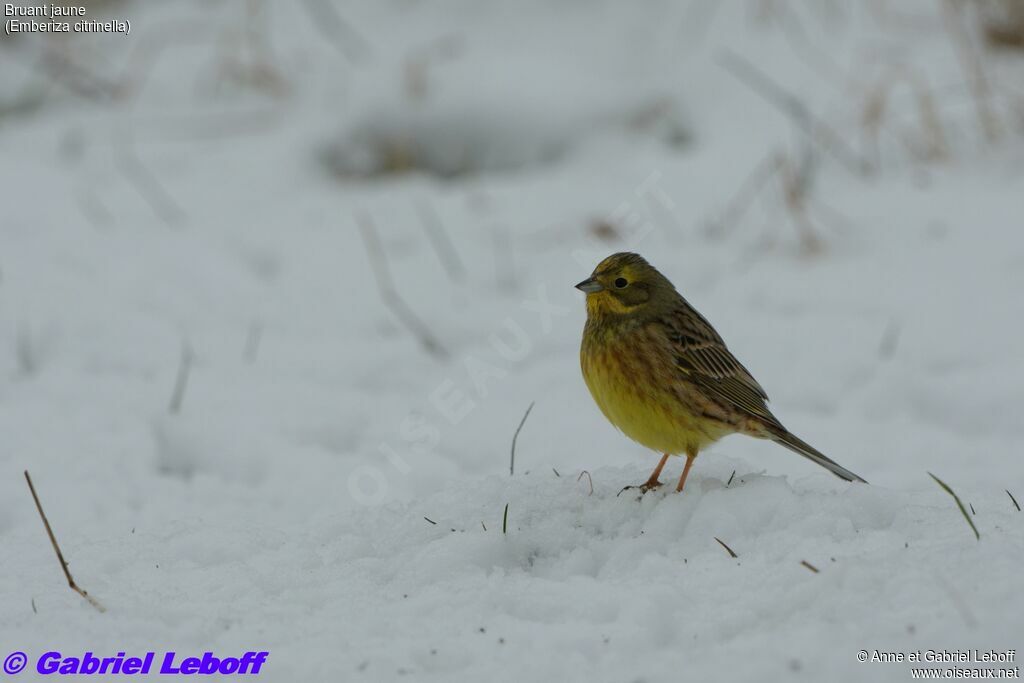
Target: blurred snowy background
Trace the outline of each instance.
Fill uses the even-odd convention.
[[[1024,521],[1006,491],[1024,499],[1024,344],[1024,2],[944,1],[443,2],[306,0],[294,3],[224,2],[87,2],[89,19],[130,19],[130,35],[0,34],[0,646],[29,652],[270,651],[265,680],[908,680],[909,664],[858,664],[859,649],[1024,648],[1020,569],[1024,560]],[[850,487],[774,444],[731,436],[700,457],[684,494],[614,495],[646,477],[658,458],[613,431],[585,391],[576,356],[584,318],[582,295],[573,288],[605,254],[628,249],[643,253],[711,320],[772,396],[772,408],[794,431],[873,484]],[[21,473],[29,469],[76,579],[108,608],[102,615],[66,588]],[[928,470],[957,490],[982,535],[976,537]],[[515,475],[509,476],[511,435],[534,400],[516,444]]]

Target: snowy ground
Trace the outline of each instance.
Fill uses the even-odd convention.
[[[398,1],[268,6],[242,2],[104,4],[90,13],[132,19],[131,36],[80,36],[69,42],[0,35],[0,552],[0,652],[128,653],[270,650],[264,680],[910,680],[910,664],[857,663],[858,650],[1023,649],[1024,518],[1005,491],[1024,501],[1024,359],[1020,297],[1024,287],[1023,52],[985,55],[994,137],[987,136],[939,3],[651,3],[532,2],[503,5],[464,1],[431,6]],[[852,487],[775,445],[733,436],[699,458],[684,494],[615,495],[646,477],[658,458],[614,432],[588,397],[577,367],[583,296],[573,288],[603,255],[626,248],[647,255],[714,324],[771,395],[773,409],[791,429],[872,483]],[[861,175],[728,70],[733,53],[794,93],[872,166]],[[763,160],[782,153],[792,169],[814,152],[803,228],[784,201],[777,172],[751,194],[740,189]],[[366,240],[367,224],[379,238],[394,288],[436,341],[427,349],[383,303]],[[21,474],[28,468],[76,579],[108,609],[101,615],[66,587]],[[980,542],[928,471],[948,482],[974,511]],[[184,347],[192,352],[179,410],[169,410]],[[515,476],[508,475],[511,436],[530,402],[537,401],[517,440]],[[869,93],[893,81],[883,108]]]

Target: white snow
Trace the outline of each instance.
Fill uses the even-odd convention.
[[[319,3],[137,3],[89,5],[89,18],[131,18],[131,35],[0,36],[0,465],[0,656],[165,651],[228,656],[268,649],[262,680],[910,680],[910,663],[857,663],[857,651],[1021,650],[1024,519],[1006,492],[1024,501],[1024,359],[1023,330],[1024,52],[985,55],[999,137],[988,142],[939,2],[877,3],[411,3],[389,0],[330,4],[348,27],[336,31]],[[853,487],[774,444],[734,436],[698,458],[684,494],[617,492],[644,479],[658,459],[607,425],[581,382],[577,353],[584,317],[582,295],[572,288],[604,255],[629,248],[648,256],[711,321],[771,395],[773,411],[796,433],[872,483]],[[870,174],[853,173],[728,70],[726,54],[739,55],[791,92],[873,166]],[[818,250],[809,248],[773,174],[742,212],[728,210],[751,171],[772,154],[785,154],[795,168],[814,151],[807,218]],[[368,216],[383,247],[394,288],[443,349],[430,354],[383,303],[357,217]],[[45,69],[64,53],[85,72],[133,86],[111,101],[76,92]],[[29,469],[75,579],[107,608],[102,615],[67,588],[21,473]],[[930,161],[918,87],[930,94],[946,156]],[[893,81],[874,145],[863,118],[872,88]],[[928,471],[945,480],[974,511],[980,542]],[[194,354],[179,412],[168,410],[184,346]],[[435,214],[456,255],[453,267],[420,218]],[[508,474],[511,437],[530,402],[537,401],[517,440],[515,475]]]

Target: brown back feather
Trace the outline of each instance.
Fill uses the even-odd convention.
[[[677,367],[686,375],[686,379],[704,389],[712,396],[725,401],[727,405],[755,418],[767,422],[769,426],[782,429],[782,425],[767,407],[768,395],[751,374],[728,349],[723,340],[706,319],[680,296],[678,304],[670,315],[664,316],[662,320],[666,327],[666,333],[672,346]]]

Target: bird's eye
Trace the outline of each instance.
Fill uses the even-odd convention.
[[[614,286],[620,289],[625,287],[628,285],[628,281],[624,278],[620,277],[614,280]]]

